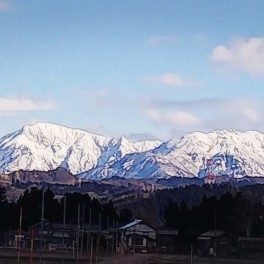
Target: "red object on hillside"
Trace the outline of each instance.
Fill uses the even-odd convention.
[[[207,179],[210,180],[215,180],[216,176],[212,173],[210,171],[206,176]]]

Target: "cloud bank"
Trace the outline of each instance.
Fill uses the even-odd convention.
[[[32,111],[49,110],[55,109],[56,106],[54,102],[50,101],[41,101],[35,100],[28,98],[10,98],[0,97],[0,113],[3,114],[8,114],[22,112]]]
[[[180,75],[177,73],[167,72],[169,73],[164,73],[157,75],[151,75],[144,78],[145,82],[157,84],[179,88],[196,86],[200,86],[201,84],[200,82],[194,81],[190,79],[184,78]]]
[[[222,45],[216,46],[213,50],[211,54],[211,58],[212,62],[220,66],[245,72],[254,75],[264,76],[264,37],[253,37],[247,39],[239,38],[234,40],[228,45]]]
[[[237,129],[242,130],[249,129],[247,130],[257,129],[261,130],[264,128],[263,119],[264,108],[261,103],[261,102],[255,99],[234,99],[212,98],[207,98],[198,100],[182,101],[150,100],[144,102],[144,114],[147,119],[158,124],[167,124],[172,130],[176,127],[181,127],[183,130],[188,128],[195,130],[208,131],[216,129]]]
[[[157,123],[162,123],[175,126],[195,126],[201,123],[200,122],[200,121],[198,117],[197,117],[193,114],[187,112],[181,111],[173,111],[169,112],[161,111],[157,109],[153,108],[149,108],[145,110],[145,115],[151,120]]]

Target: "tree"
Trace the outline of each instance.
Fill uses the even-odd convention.
[[[4,187],[0,186],[0,202],[3,202],[6,198],[6,191]]]
[[[121,223],[125,223],[123,224],[130,222],[128,221],[132,221],[133,217],[133,214],[131,210],[126,208],[124,210],[123,208],[120,212],[119,217],[119,222]]]

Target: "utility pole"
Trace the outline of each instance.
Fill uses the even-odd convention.
[[[217,246],[216,239],[216,208],[214,208],[214,258],[216,258],[216,244]]]
[[[87,254],[89,251],[91,240],[91,225],[92,215],[92,211],[90,207],[89,212],[89,231],[87,233]]]
[[[96,251],[98,257],[99,248],[100,246],[100,242],[101,228],[101,213],[100,211],[99,218],[99,222],[98,226],[99,230],[97,232],[97,246]]]
[[[118,240],[118,222],[116,222],[115,231],[116,236],[115,234],[116,239],[115,237],[116,240],[115,241],[115,264],[117,260],[117,254]]]
[[[80,256],[82,257],[83,250],[83,246],[84,234],[84,228],[85,220],[84,222],[85,218],[84,220],[85,216],[85,208],[86,208],[84,203],[83,207],[82,222],[82,232],[81,241],[81,245]]]
[[[43,243],[43,237],[44,221],[44,211],[45,195],[45,190],[43,185],[42,196],[42,205],[41,209],[42,207],[41,212],[41,233],[40,248],[40,263],[42,263],[42,259]]]
[[[109,215],[107,218],[107,257],[109,253]]]
[[[65,242],[65,233],[66,217],[66,195],[64,196],[64,200],[63,215],[63,235],[62,242],[63,246],[62,257],[62,263],[64,263],[64,258]]]
[[[33,262],[33,256],[34,242],[34,231],[32,226],[31,228],[31,240],[30,255],[30,264],[34,263]]]
[[[112,256],[114,253],[114,244],[115,242],[114,243],[115,239],[115,228],[114,230],[115,226],[115,222],[113,218],[112,225]]]
[[[116,239],[115,248],[115,252],[117,255],[118,241],[119,240],[118,233],[118,222],[116,222],[116,230],[115,228],[116,232]]]
[[[193,264],[193,243],[191,243],[191,250],[190,263]]]
[[[77,239],[76,244],[77,249],[76,254],[76,263],[78,264],[79,262],[79,234],[80,218],[80,204],[78,204],[78,213],[77,228],[77,237],[76,241]]]
[[[91,242],[90,256],[90,264],[92,264],[93,260],[93,236],[91,236],[91,240],[90,244]]]
[[[21,246],[21,242],[22,230],[22,206],[20,209],[20,214],[19,227],[19,231],[18,244],[19,242],[18,247],[18,255],[17,262],[20,263]]]
[[[113,245],[114,250],[115,264],[116,264],[117,260],[116,247],[116,238],[117,240],[116,235],[116,222],[114,222],[114,232],[113,230],[114,234],[114,242],[113,240],[114,245],[114,247]]]

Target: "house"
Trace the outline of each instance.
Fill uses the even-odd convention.
[[[157,247],[160,253],[171,253],[175,252],[177,246],[178,230],[173,229],[163,227],[165,228],[159,228],[157,231]]]
[[[42,230],[42,226],[41,222],[29,227],[28,235],[24,238],[27,240],[27,246],[29,247],[33,246],[34,249],[39,249],[41,246],[41,238],[42,240],[42,246],[44,250],[48,250],[55,249],[58,247],[62,248],[63,242],[65,247],[66,248],[71,247],[76,236],[75,235],[76,232],[74,228],[76,228],[75,226],[71,225],[65,225],[65,231],[63,225],[59,224],[51,224],[49,221],[45,220],[43,222],[43,233]]]
[[[136,253],[144,253],[149,252],[155,248],[156,246],[156,230],[143,222],[141,219],[137,219],[119,228],[120,233],[121,231],[120,247],[125,251]]]
[[[52,227],[49,221],[45,220],[44,219],[43,223],[40,222],[36,224],[29,227],[29,231],[27,236],[26,238],[28,247],[31,247],[31,243],[33,243],[33,248],[35,248],[40,249],[42,244],[43,249],[47,249],[49,244],[52,243]],[[42,228],[42,224],[43,226],[43,231]],[[42,241],[41,243],[41,239],[42,237]]]
[[[18,230],[12,230],[14,231],[9,231],[9,232],[5,234],[5,246],[9,247],[20,248],[25,248],[27,246],[26,243],[26,237],[27,233],[26,232],[22,230],[21,232]]]
[[[64,227],[63,224],[53,223],[52,226],[52,238],[50,241],[50,243],[49,248],[53,248],[57,249],[58,248],[62,248],[63,244],[65,249],[70,248],[72,247],[73,243],[73,242],[76,238],[76,231],[75,231],[77,227],[75,225],[67,224]]]
[[[239,237],[238,240],[238,253],[240,256],[255,255],[261,255],[263,259],[264,251],[264,238],[248,237]]]
[[[223,257],[231,255],[231,254],[233,250],[233,237],[222,230],[210,230],[198,236],[197,247],[198,255],[202,256],[206,256],[210,255],[212,256]]]

